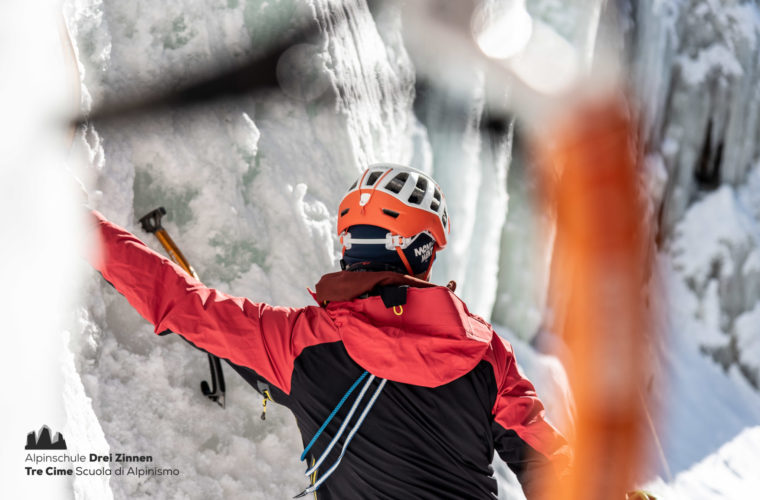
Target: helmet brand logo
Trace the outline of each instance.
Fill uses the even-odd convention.
[[[433,248],[435,243],[434,242],[430,242],[425,244],[418,248],[415,248],[414,251],[415,257],[420,258],[421,262],[427,261],[432,255]]]
[[[359,203],[361,207],[362,206],[366,205],[369,201],[371,197],[371,193],[365,193],[367,192],[361,194]]]

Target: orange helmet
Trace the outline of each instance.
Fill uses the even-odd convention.
[[[350,187],[339,205],[337,229],[344,251],[353,244],[370,243],[385,243],[386,248],[397,251],[408,269],[410,269],[402,252],[411,242],[414,237],[422,233],[428,233],[435,242],[435,250],[442,249],[446,246],[450,227],[445,199],[440,188],[430,176],[416,169],[399,165],[382,163],[370,165]],[[361,225],[374,226],[385,229],[389,232],[384,241],[351,239],[349,228]]]

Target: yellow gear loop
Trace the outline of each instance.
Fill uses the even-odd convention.
[[[273,400],[268,390],[264,390],[263,392],[264,396],[263,403],[262,401],[263,410],[261,414],[261,420],[265,420],[266,418],[267,402],[269,401],[273,401]]]
[[[400,304],[399,306],[395,306],[393,307],[393,311],[395,315],[400,316],[403,314],[403,308]]]

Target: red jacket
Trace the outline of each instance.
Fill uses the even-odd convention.
[[[448,289],[394,273],[333,273],[322,278],[315,294],[321,305],[300,308],[276,307],[228,295],[204,286],[173,263],[148,248],[133,235],[97,215],[103,251],[94,265],[158,332],[170,330],[183,336],[195,346],[247,369],[276,388],[275,400],[288,406],[295,414],[306,444],[348,386],[362,370],[390,381],[351,446],[352,453],[383,454],[382,467],[371,464],[371,456],[353,460],[350,453],[319,493],[321,497],[347,498],[351,495],[378,497],[366,491],[386,492],[391,499],[401,496],[441,498],[450,490],[451,497],[494,498],[495,486],[489,467],[494,448],[517,473],[527,494],[534,493],[538,469],[548,478],[564,471],[570,454],[564,439],[544,418],[544,411],[531,383],[518,371],[511,346],[496,335],[486,321],[469,313],[465,304]],[[405,450],[406,441],[427,432],[448,453],[419,456],[420,450]],[[380,296],[370,292],[381,286],[407,285],[406,304],[388,309]],[[399,473],[413,463],[431,461],[431,470],[448,471],[435,492],[436,474],[425,475],[426,465],[410,479]],[[407,435],[390,449],[377,450],[386,439],[372,434],[373,427],[378,434]],[[464,429],[437,420],[446,414],[448,420],[472,420]],[[360,487],[353,483],[357,477],[375,477],[374,483]],[[419,403],[421,410],[419,417],[406,415]],[[423,410],[426,405],[442,414]],[[361,470],[369,460],[369,470]]]

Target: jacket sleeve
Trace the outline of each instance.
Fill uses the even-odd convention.
[[[335,329],[334,325],[317,307],[295,308],[275,307],[228,295],[205,286],[174,263],[153,251],[132,234],[93,212],[96,218],[101,246],[100,255],[91,258],[91,263],[129,302],[144,318],[154,325],[156,333],[168,330],[179,334],[196,346],[229,361],[252,369],[285,393],[289,393],[291,377],[295,358],[306,345],[317,343],[315,331]]]
[[[533,385],[518,370],[511,347],[502,341],[498,336],[494,336],[494,352],[498,363],[502,368],[496,371],[498,390],[493,410],[494,419],[492,429],[495,449],[517,476],[528,500],[543,498],[540,493],[548,483],[556,481],[566,473],[571,461],[571,450],[565,438],[550,424],[545,420],[544,408],[537,396]]]

